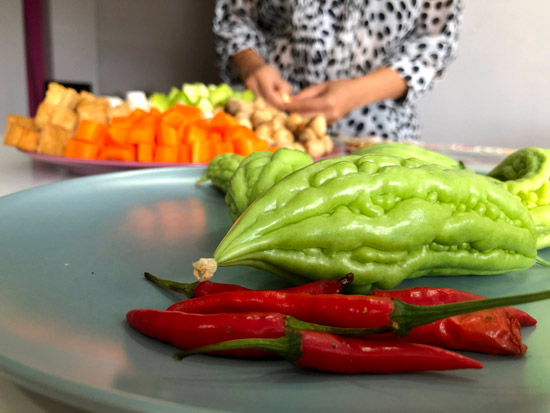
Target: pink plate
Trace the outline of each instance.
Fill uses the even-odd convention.
[[[207,163],[176,163],[144,162],[115,161],[101,160],[91,160],[49,155],[39,154],[31,152],[19,150],[21,152],[37,161],[61,166],[65,167],[75,173],[81,175],[89,175],[112,172],[136,169],[156,168],[167,167],[205,167]],[[339,156],[344,154],[339,146],[335,146],[334,150],[329,154],[320,158],[315,158],[316,161],[322,159],[330,157]]]
[[[90,175],[110,172],[114,172],[135,169],[155,168],[166,167],[203,167],[207,164],[199,163],[171,163],[149,162],[107,161],[109,160],[90,160],[40,154],[25,151],[21,151],[26,155],[37,161],[53,164],[65,167],[75,173],[81,175]]]

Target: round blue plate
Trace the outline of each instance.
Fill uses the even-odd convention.
[[[550,406],[550,303],[546,301],[521,306],[540,321],[536,327],[523,328],[524,341],[530,348],[524,357],[493,356],[467,353],[485,364],[485,369],[432,373],[351,376],[319,373],[296,368],[284,361],[254,361],[195,355],[179,362],[172,359],[175,348],[144,336],[131,329],[125,321],[126,312],[135,308],[165,308],[182,297],[156,288],[142,277],[145,270],[164,278],[193,282],[191,262],[201,257],[209,257],[231,224],[222,195],[210,185],[195,186],[204,169],[190,168],[164,168],[116,173],[80,178],[36,188],[0,198],[0,370],[14,381],[41,393],[78,407],[96,411],[178,412],[183,410],[198,411],[300,411],[333,412],[340,411],[475,412],[506,411],[543,412]],[[526,271],[487,277],[433,277],[407,281],[401,286],[430,285],[453,287],[488,296],[508,295],[550,288],[550,270],[536,266]],[[247,267],[220,268],[215,279],[221,282],[234,282],[253,288],[274,288],[286,286],[283,281],[267,273]],[[549,260],[549,250],[540,254]]]

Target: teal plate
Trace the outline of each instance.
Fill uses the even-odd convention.
[[[253,361],[196,355],[179,362],[172,359],[175,348],[141,335],[130,328],[125,321],[126,311],[136,308],[165,308],[178,299],[178,295],[155,288],[143,278],[143,272],[148,271],[165,278],[192,282],[191,263],[199,257],[209,257],[231,224],[222,195],[210,185],[194,186],[203,169],[194,168],[165,168],[114,173],[74,179],[21,192],[0,198],[0,338],[0,370],[14,381],[33,390],[72,405],[95,411],[173,412],[180,411],[317,411],[498,412],[509,411],[534,412],[550,411],[550,305],[549,301],[520,306],[539,320],[538,326],[523,329],[524,341],[530,348],[523,358],[464,353],[484,363],[483,370],[383,375],[348,375],[326,374],[295,368],[284,361]],[[453,287],[488,296],[511,295],[550,288],[549,269],[534,267],[526,271],[486,277],[433,277],[407,281],[402,287],[425,285]],[[252,288],[273,288],[286,286],[283,281],[267,273],[247,267],[220,268],[216,281],[239,283]],[[550,260],[550,250],[544,250],[541,255]]]

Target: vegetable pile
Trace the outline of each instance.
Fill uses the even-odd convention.
[[[521,341],[520,325],[534,325],[536,321],[523,311],[507,306],[550,298],[550,291],[500,298],[488,299],[452,289],[420,288],[380,292],[376,291],[371,295],[341,295],[342,290],[353,281],[352,273],[338,279],[316,281],[288,289],[255,291],[236,285],[207,282],[186,284],[160,279],[146,272],[146,278],[163,288],[186,294],[190,299],[177,302],[165,310],[137,309],[127,312],[126,319],[132,327],[143,334],[171,344],[184,351],[174,356],[178,359],[194,354],[205,353],[241,357],[282,357],[298,366],[337,373],[386,373],[473,368],[481,368],[483,364],[448,349],[458,349],[492,354],[517,355],[525,353],[526,347]]]
[[[196,276],[210,278],[218,266],[249,265],[271,272],[297,284],[322,277],[330,278],[349,271],[355,273],[354,292],[369,291],[374,286],[391,289],[405,279],[428,275],[496,274],[529,268],[537,261],[535,226],[529,212],[514,195],[485,177],[468,170],[447,169],[413,158],[407,159],[381,154],[366,154],[324,159],[306,166],[278,181],[251,203],[221,241],[211,258],[200,260],[194,264]],[[238,169],[232,177],[230,185],[237,176]],[[241,188],[241,194],[249,189]]]
[[[259,139],[253,131],[237,123],[234,117],[223,112],[218,112],[212,119],[204,119],[201,110],[196,107],[179,104],[162,113],[154,109],[149,112],[137,109],[128,116],[114,118],[109,126],[89,121],[81,122],[74,138],[68,141],[64,156],[78,158],[123,161],[185,163],[207,163],[219,154],[230,153],[246,156],[255,151],[267,150],[268,146],[266,142]]]
[[[181,88],[172,87],[168,94],[157,92],[150,95],[148,99],[150,106],[162,112],[177,104],[196,106],[204,113],[212,113],[217,109],[222,108],[230,98],[233,98],[245,101],[250,101],[254,99],[254,95],[250,90],[240,91],[235,91],[227,84],[223,83],[219,85],[206,85],[202,83],[184,83]]]
[[[198,282],[187,284],[164,280],[147,273],[146,278],[160,287],[185,294],[189,299],[172,304],[166,310],[138,309],[127,312],[127,322],[142,334],[170,343],[182,350],[175,359],[202,353],[243,357],[281,357],[298,366],[338,373],[386,373],[483,367],[479,362],[452,351],[459,350],[505,355],[523,355],[527,349],[521,338],[521,327],[537,324],[534,317],[510,306],[550,298],[550,291],[489,299],[470,293],[447,288],[422,287],[393,290],[403,279],[428,275],[450,275],[495,274],[525,269],[535,264],[550,265],[536,255],[546,221],[533,218],[550,200],[550,194],[546,189],[549,177],[546,160],[535,162],[507,161],[488,178],[468,170],[460,162],[422,148],[398,144],[368,147],[348,156],[315,161],[307,154],[291,149],[254,153],[246,157],[224,154],[212,159],[199,183],[209,180],[224,193],[234,223],[209,259],[202,258],[193,264]],[[240,286],[215,283],[207,279],[221,266],[248,265],[267,270],[300,286],[285,290],[251,291]],[[344,287],[347,293],[360,292],[367,295],[341,295]],[[532,154],[519,154],[521,159],[532,159]],[[509,162],[516,167],[510,173]]]

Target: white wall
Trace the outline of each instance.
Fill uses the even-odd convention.
[[[61,81],[90,83],[95,94],[99,91],[99,83],[97,29],[97,0],[49,0],[46,12],[50,23],[49,28],[50,37],[49,41],[50,57],[50,74],[52,78]]]
[[[167,92],[172,86],[179,86],[185,82],[218,82],[215,53],[211,25],[214,4],[214,0],[116,0],[98,0],[98,31],[100,84],[102,93],[121,95],[130,90],[161,91]]]
[[[550,0],[466,0],[458,59],[451,65],[445,77],[430,94],[423,98],[419,106],[425,141],[470,144],[480,144],[516,148],[531,146],[541,146],[550,147],[550,42]]]
[[[23,17],[22,0],[0,0],[0,134],[2,134],[5,127],[7,115],[11,113],[23,115],[28,115],[28,101],[26,76],[25,50],[24,46]]]

